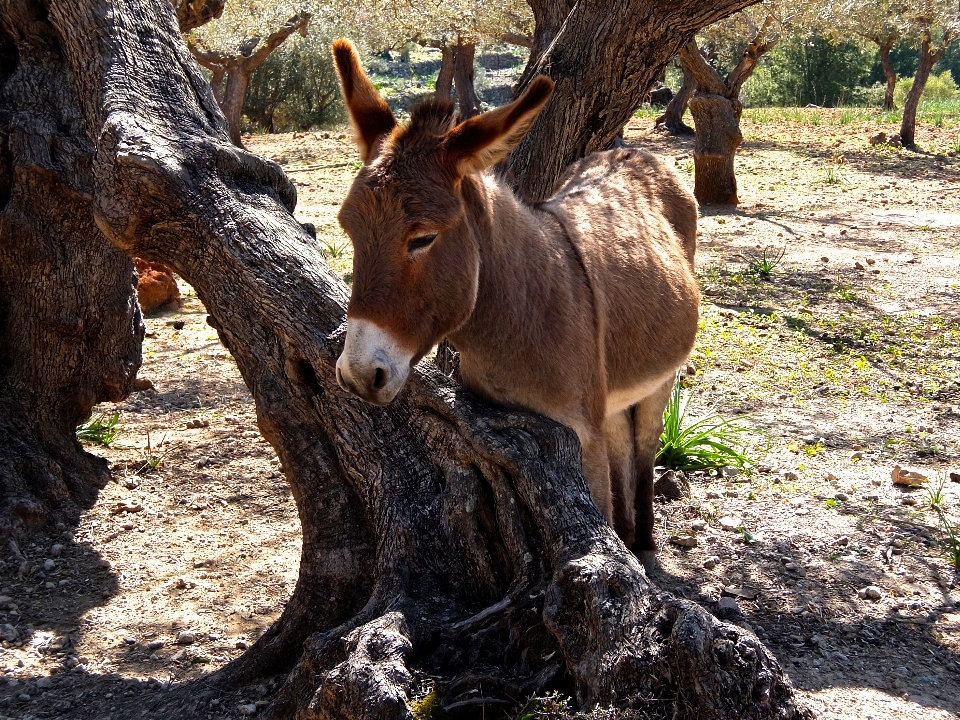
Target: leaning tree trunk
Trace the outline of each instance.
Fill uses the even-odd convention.
[[[58,521],[76,523],[81,508],[90,507],[110,476],[106,462],[83,451],[74,434],[77,424],[88,417],[96,402],[120,400],[130,392],[140,363],[144,329],[135,295],[136,277],[132,261],[101,234],[89,209],[95,181],[90,172],[92,148],[81,125],[73,82],[65,62],[48,40],[23,36],[38,9],[21,3],[7,3],[0,17],[0,538],[19,535],[31,526]]]
[[[346,289],[323,261],[315,240],[292,219],[296,190],[277,165],[234,146],[208,85],[181,39],[167,0],[21,0],[27,10],[13,35],[22,54],[37,39],[55,39],[72,72],[78,96],[63,101],[81,116],[92,183],[87,197],[98,227],[124,251],[167,263],[193,285],[256,399],[259,427],[279,453],[303,523],[303,547],[298,585],[280,620],[244,656],[203,681],[164,693],[150,706],[129,704],[117,713],[130,717],[206,718],[211,696],[262,675],[293,668],[269,716],[280,719],[412,718],[409,702],[415,671],[436,677],[440,704],[449,708],[481,703],[499,707],[550,687],[573,693],[582,705],[652,697],[651,709],[679,718],[791,718],[804,715],[780,666],[751,632],[721,622],[698,606],[655,589],[594,506],[579,468],[580,450],[573,431],[531,414],[497,411],[485,406],[424,362],[392,406],[377,408],[339,390],[333,366],[343,344]]]
[[[435,85],[435,99],[441,101],[450,101],[452,98],[452,93],[454,77],[454,66],[456,55],[456,46],[447,44],[441,47],[441,66],[439,70]]]
[[[663,114],[656,118],[654,127],[666,129],[670,134],[680,136],[694,134],[694,130],[683,122],[683,117],[686,112],[690,101],[697,89],[696,79],[688,66],[682,59],[678,57],[682,73],[682,82],[680,87],[668,104]]]
[[[945,54],[947,39],[939,49],[935,50],[930,49],[932,44],[929,31],[923,33],[920,54],[920,62],[915,74],[913,83],[905,99],[900,131],[901,144],[907,148],[915,148],[916,115],[920,99],[933,67]]]
[[[538,73],[548,75],[557,82],[553,95],[524,139],[512,152],[509,164],[511,178],[523,196],[532,202],[548,197],[567,165],[589,153],[609,148],[655,82],[664,66],[699,29],[754,3],[758,0],[719,0],[709,3],[692,0],[664,3],[651,0],[611,0],[607,2],[556,2],[552,0],[529,0],[538,24],[531,56],[515,92],[520,93]],[[541,20],[555,25],[541,27]]]
[[[886,79],[886,84],[883,105],[883,110],[895,110],[894,96],[897,79],[896,73],[890,58],[890,54],[894,43],[894,39],[890,39],[879,44],[879,54],[881,62],[881,67]]]

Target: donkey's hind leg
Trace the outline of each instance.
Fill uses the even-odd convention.
[[[672,377],[633,407],[633,421],[635,441],[634,463],[636,479],[635,504],[636,529],[635,538],[632,549],[641,561],[648,572],[657,569],[656,546],[653,533],[654,519],[653,503],[654,471],[655,458],[659,449],[660,437],[663,430],[663,414],[676,381]]]
[[[608,456],[613,509],[613,528],[624,543],[631,548],[635,538],[635,503],[636,481],[634,465],[634,433],[632,407],[609,416],[605,419],[604,430]]]

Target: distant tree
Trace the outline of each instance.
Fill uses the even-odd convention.
[[[231,140],[241,147],[241,114],[252,74],[294,31],[305,37],[312,14],[301,10],[281,24],[280,16],[289,16],[291,5],[269,5],[236,2],[228,5],[219,20],[192,31],[187,35],[187,45],[197,62],[211,72],[211,84],[215,97],[229,124]]]

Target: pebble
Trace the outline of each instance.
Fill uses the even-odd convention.
[[[733,516],[725,516],[720,519],[719,522],[722,529],[729,531],[735,531],[742,526],[742,521],[740,518]]]
[[[236,649],[245,650],[249,647],[248,646],[247,642],[243,640],[237,640],[235,644]]]
[[[50,553],[55,557],[59,557],[65,547],[61,544],[58,543],[51,546]]]
[[[36,687],[40,689],[49,689],[53,685],[52,679],[48,676],[40,676],[35,682]]]
[[[0,627],[0,639],[10,642],[15,642],[19,637],[19,631],[11,624],[2,624]]]
[[[178,634],[177,639],[177,643],[181,645],[187,645],[196,642],[196,634],[192,632],[188,631],[183,631]]]
[[[834,541],[834,545],[843,547],[848,545],[850,541],[848,536],[841,536]]]
[[[44,561],[43,565],[43,569],[48,572],[54,570],[56,566],[56,564],[53,560],[48,558]]]
[[[691,529],[696,532],[701,532],[707,529],[707,521],[700,519],[692,522],[691,525]]]
[[[44,588],[48,590],[51,590],[56,588],[56,584],[53,582],[48,581],[44,583]]]
[[[13,598],[9,596],[4,595],[0,595],[0,607],[6,608],[10,604],[13,602]]]
[[[242,704],[238,706],[238,712],[242,715],[247,716],[251,716],[257,713],[257,706],[253,702],[248,704]]]
[[[717,566],[721,559],[717,556],[709,556],[703,560],[702,565],[705,569],[712,569]]]
[[[838,501],[844,502],[849,500],[849,495],[843,492],[839,492],[834,494],[834,499]]]
[[[17,698],[22,702],[30,702],[32,698],[31,698],[30,694],[22,693],[17,696]]]
[[[724,614],[736,615],[741,614],[741,609],[738,603],[734,598],[728,597],[721,597],[718,602],[717,605],[719,611]]]
[[[684,534],[680,535],[670,536],[669,541],[674,544],[683,547],[696,547],[698,543],[697,537],[692,535]]]
[[[98,562],[99,567],[107,569],[111,569],[112,565],[111,561],[105,558],[101,558]]]
[[[917,505],[917,499],[912,496],[908,495],[901,498],[900,503],[907,506],[913,506]]]
[[[783,475],[785,480],[791,482],[795,482],[799,480],[799,477],[797,473],[793,471],[786,471]]]
[[[710,499],[719,499],[722,497],[722,493],[721,493],[717,491],[708,491],[707,494],[707,498]]]
[[[875,493],[869,493],[871,494],[866,494],[862,497],[865,499],[863,500],[876,502],[879,501],[879,495]]]
[[[858,590],[858,594],[860,598],[865,599],[877,600],[881,598],[883,594],[880,587],[872,585]]]
[[[161,640],[153,640],[148,643],[147,648],[150,650],[155,650],[159,649],[163,647],[165,643]]]

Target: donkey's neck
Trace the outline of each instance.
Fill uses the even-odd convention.
[[[555,215],[523,204],[508,187],[490,175],[482,175],[465,182],[464,195],[467,204],[468,220],[474,230],[481,257],[477,300],[473,313],[464,325],[450,336],[453,343],[465,354],[503,355],[506,345],[519,350],[518,343],[535,342],[551,332],[550,321],[573,309],[561,307],[570,283],[584,281],[575,250]]]

